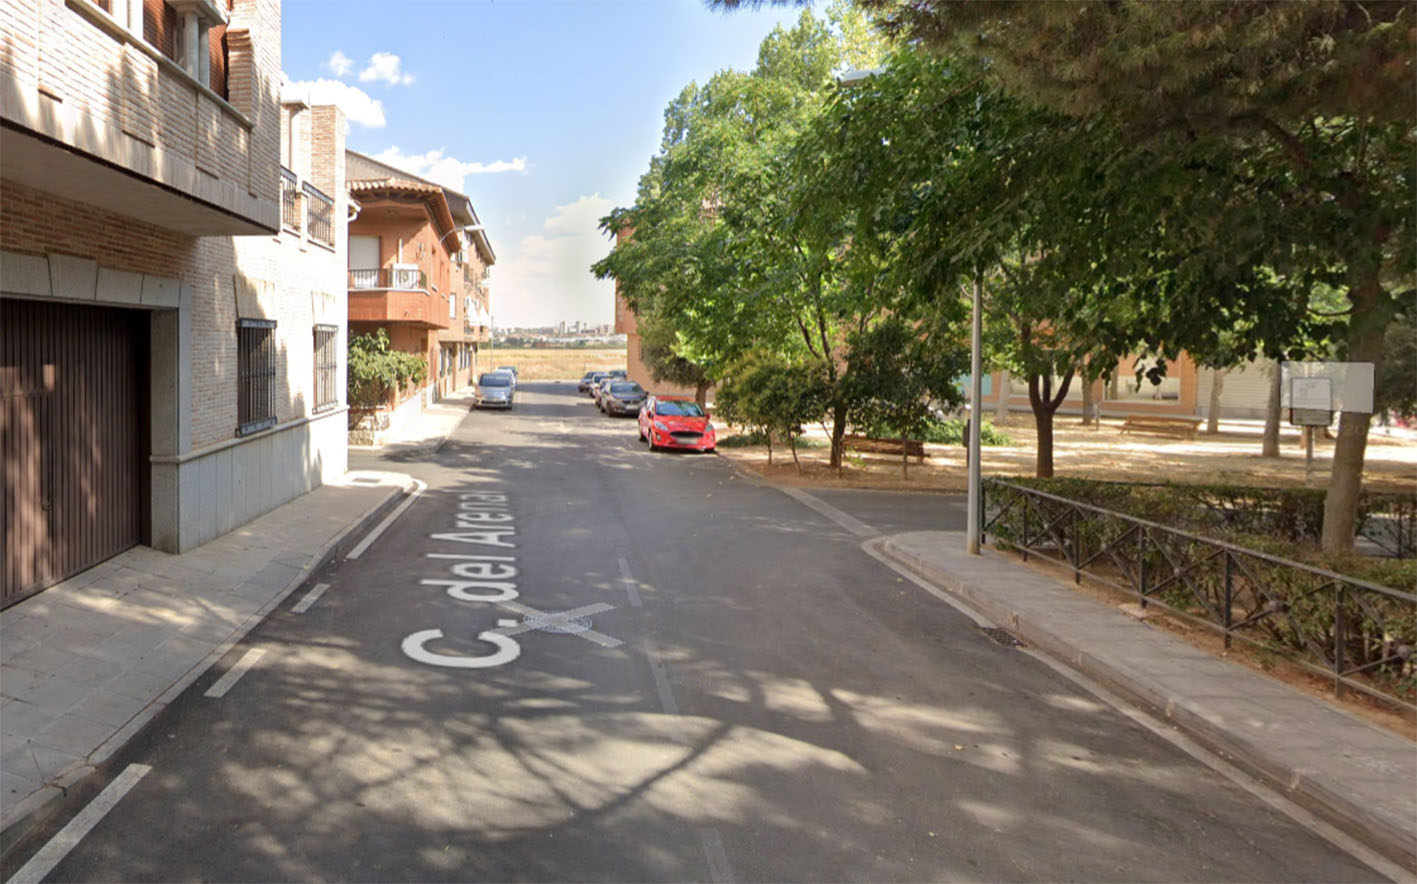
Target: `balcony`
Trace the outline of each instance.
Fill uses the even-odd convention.
[[[355,322],[407,323],[422,328],[445,329],[450,327],[446,300],[429,292],[426,274],[416,268],[400,267],[386,268],[373,269],[353,269],[348,271],[349,321]]]

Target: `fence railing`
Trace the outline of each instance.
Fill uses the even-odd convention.
[[[1329,681],[1339,696],[1348,688],[1388,701],[1411,716],[1417,716],[1417,672],[1414,668],[1414,648],[1417,644],[1417,595],[1379,585],[1002,480],[984,480],[983,529],[989,541],[1069,566],[1078,582],[1084,576],[1136,596],[1143,606],[1156,605],[1184,620],[1217,631],[1228,649],[1234,640],[1285,658]]]
[[[310,238],[329,247],[334,247],[333,200],[315,187],[307,182],[303,184],[302,189],[306,204]]]
[[[374,269],[352,269],[348,271],[349,289],[376,289],[427,290],[427,277],[423,271],[409,268],[378,268]]]
[[[291,170],[281,167],[281,202],[282,224],[283,228],[298,232],[302,231],[302,212],[300,202],[300,188],[297,176]]]

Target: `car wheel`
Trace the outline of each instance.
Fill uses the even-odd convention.
[[[638,434],[640,443],[647,441],[644,433],[641,429]]]

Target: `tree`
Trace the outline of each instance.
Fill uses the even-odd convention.
[[[774,435],[788,440],[794,462],[800,475],[801,467],[797,454],[797,440],[803,430],[803,425],[820,417],[825,408],[829,390],[823,366],[815,361],[790,361],[770,351],[756,351],[746,355],[733,366],[720,389],[717,404],[719,414],[723,419],[763,433],[766,437],[770,465],[772,461]]]
[[[1144,195],[1170,220],[1158,245],[1130,250],[1131,280],[1170,283],[1154,287],[1174,300],[1149,334],[1149,345],[1195,352],[1204,366],[1260,355],[1279,359],[1311,323],[1309,295],[1317,283],[1340,287],[1346,300],[1340,321],[1329,326],[1345,359],[1374,363],[1383,379],[1383,337],[1399,306],[1417,294],[1417,239],[1411,207],[1417,200],[1416,6],[1402,0],[1329,0],[1305,3],[1205,2],[1014,3],[953,0],[861,0],[890,33],[948,54],[961,70],[985,78],[1022,102],[1081,120],[1100,120],[1116,128],[1131,149],[1117,159],[1134,172],[1117,193],[1122,200]],[[1352,546],[1370,414],[1343,414],[1325,506],[1323,547],[1332,553]],[[1215,355],[1215,332],[1241,324],[1249,329],[1238,353]],[[743,0],[716,0],[715,5],[734,9]]]

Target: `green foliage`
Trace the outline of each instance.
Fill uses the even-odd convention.
[[[420,386],[427,377],[428,369],[426,359],[419,355],[391,349],[387,331],[381,328],[374,332],[350,337],[348,349],[348,400],[353,410],[370,410],[385,404],[391,392],[410,386]]]
[[[795,453],[797,437],[801,436],[803,425],[819,418],[825,409],[830,389],[823,366],[812,361],[790,362],[770,352],[760,351],[748,354],[734,364],[718,391],[715,404],[719,414],[724,420],[747,427],[771,446],[771,434],[788,439]]]

